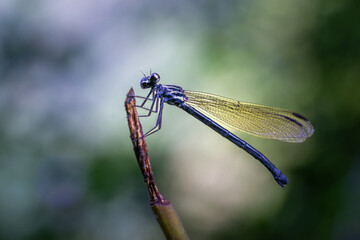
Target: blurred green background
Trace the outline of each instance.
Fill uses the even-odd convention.
[[[263,153],[289,177],[289,185],[282,190],[265,168],[250,156],[195,119],[175,107],[165,106],[162,131],[147,138],[154,174],[161,192],[175,206],[191,239],[360,239],[360,147],[360,26],[359,1],[352,0],[282,1],[278,0],[260,1],[134,1],[126,0],[84,1],[38,1],[1,0],[0,8],[0,239],[164,239],[163,235],[149,207],[149,198],[133,153],[123,105],[126,92],[133,86],[137,95],[148,94],[138,86],[143,72],[155,71],[161,74],[161,83],[181,85],[185,89],[204,91],[244,101],[285,108],[302,114],[311,120],[315,128],[314,136],[299,145],[261,139],[243,134],[238,134]],[[149,129],[156,123],[154,118],[142,119],[144,129]]]

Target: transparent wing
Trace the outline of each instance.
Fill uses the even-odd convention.
[[[190,91],[185,91],[186,98],[188,98],[185,103],[213,119],[221,124],[222,123],[232,128],[254,135],[261,137],[280,140],[287,142],[303,142],[314,133],[314,129],[309,120],[299,114],[291,112],[287,110],[260,105],[250,103],[246,103],[227,98],[206,93]]]

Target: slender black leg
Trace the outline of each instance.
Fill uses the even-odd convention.
[[[154,100],[154,92],[152,89],[147,96],[145,98],[140,96],[136,96],[139,98],[143,98],[144,100],[140,106],[138,107],[143,107],[148,100]],[[152,93],[152,99],[149,98],[149,97]]]
[[[158,95],[154,95],[154,99],[152,101],[151,99],[152,103],[152,104],[149,109],[145,108],[142,106],[138,106],[138,107],[148,110],[148,114],[144,115],[139,115],[139,117],[148,117],[152,114],[150,113],[157,113],[158,111],[159,96]],[[154,108],[154,104],[155,106],[155,110],[153,110]]]
[[[135,98],[139,98],[144,99],[144,100],[141,105],[137,105],[134,107],[140,107],[138,108],[144,109],[148,111],[148,114],[144,115],[139,115],[139,117],[149,117],[153,112],[156,113],[157,113],[158,109],[158,101],[159,97],[156,95],[154,91],[150,91],[148,95],[146,97],[138,96],[134,96]],[[150,108],[148,108],[144,107],[144,106],[147,101],[152,101]],[[155,102],[156,102],[155,109],[156,110],[153,110]],[[150,94],[152,94],[152,96],[150,99]]]
[[[160,105],[159,112],[157,120],[155,127],[154,127],[145,134],[144,135],[143,137],[146,137],[160,130],[161,129],[162,119],[163,108],[164,104],[163,101],[160,101]]]

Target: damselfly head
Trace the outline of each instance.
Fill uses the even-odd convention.
[[[142,78],[140,82],[140,86],[144,89],[153,87],[158,81],[159,83],[160,77],[161,76],[157,73],[153,73],[149,76],[146,76]]]

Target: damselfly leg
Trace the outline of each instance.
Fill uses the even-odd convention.
[[[160,130],[161,129],[162,119],[162,115],[163,107],[164,105],[162,100],[161,102],[159,95],[155,94],[154,91],[150,91],[148,95],[146,97],[138,96],[133,96],[136,98],[144,99],[144,101],[139,105],[134,106],[148,111],[148,113],[144,115],[139,115],[139,117],[148,117],[153,113],[158,113],[157,122],[156,120],[156,125],[141,137],[138,139],[146,137]],[[144,107],[144,106],[147,101],[148,101],[152,102],[150,107],[148,108]],[[153,95],[150,97],[151,93]],[[159,107],[159,103],[160,101],[160,105]]]
[[[161,128],[162,120],[162,116],[164,104],[162,100],[157,99],[157,102],[161,101],[160,102],[160,104],[159,111],[157,119],[156,124],[153,128],[146,133],[145,133],[143,137],[146,137],[160,130]]]
[[[155,112],[156,114],[158,107],[158,102],[157,104],[156,100],[157,96],[155,95],[154,91],[150,91],[148,95],[146,97],[140,96],[132,96],[135,98],[145,99],[144,100],[140,105],[136,105],[133,107],[138,107],[145,110],[149,111],[150,112],[146,115],[139,115],[139,117],[146,117],[150,116],[152,112]],[[151,108],[148,108],[144,107],[147,101],[151,101],[152,103],[150,107]],[[156,103],[155,110],[153,110],[153,108],[156,101]],[[150,96],[152,93],[152,97],[150,99]]]

